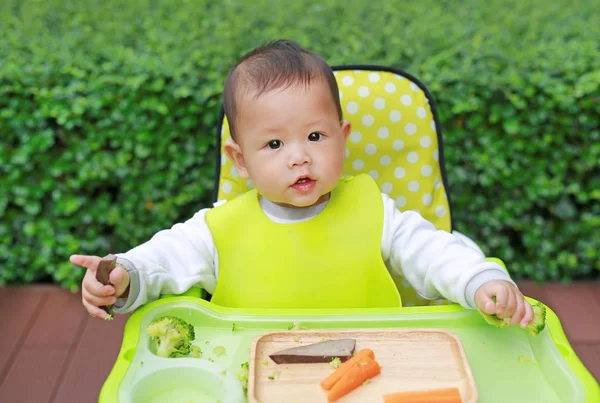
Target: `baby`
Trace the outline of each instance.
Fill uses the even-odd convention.
[[[532,308],[502,267],[486,260],[482,253],[466,245],[451,233],[439,231],[416,212],[399,210],[392,199],[382,193],[369,175],[341,178],[347,140],[352,124],[343,119],[337,84],[331,69],[323,59],[288,40],[279,40],[259,47],[243,57],[229,73],[224,88],[224,108],[232,137],[223,147],[242,178],[252,180],[254,189],[230,201],[201,210],[188,220],[156,234],[147,242],[117,256],[117,266],[110,274],[110,285],[102,285],[95,277],[100,257],[73,255],[69,261],[87,269],[82,284],[82,302],[90,315],[103,319],[106,314],[100,307],[113,304],[117,313],[129,312],[165,293],[182,293],[194,286],[200,286],[212,295],[212,302],[221,306],[255,308],[348,308],[401,306],[401,299],[390,273],[402,274],[423,297],[433,299],[442,296],[465,307],[511,319],[509,324],[526,327],[533,318]]]

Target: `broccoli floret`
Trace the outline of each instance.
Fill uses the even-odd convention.
[[[156,345],[156,354],[161,357],[183,357],[189,355],[191,348],[191,343],[195,338],[195,334],[193,326],[187,322],[177,317],[166,316],[154,320],[147,326],[146,330],[151,339]]]
[[[290,325],[288,326],[288,330],[303,330],[308,329],[300,323],[301,322],[295,321]]]
[[[189,357],[194,358],[200,358],[202,355],[202,351],[200,347],[195,345],[192,345],[190,349]]]
[[[530,324],[525,328],[531,335],[535,336],[539,334],[545,327],[546,321],[546,308],[542,303],[538,302],[531,306],[533,307],[534,317]]]
[[[534,317],[530,324],[524,329],[534,336],[538,335],[545,327],[546,313],[546,308],[541,302],[537,302],[532,305],[532,308],[534,313]],[[482,315],[486,322],[494,326],[502,328],[510,326],[510,318],[501,319],[495,314],[490,315],[483,313],[485,312],[479,311]]]
[[[248,389],[249,367],[249,362],[245,362],[241,364],[241,370],[236,374],[242,385],[243,390],[245,395],[247,396]]]
[[[226,350],[225,347],[221,346],[217,346],[213,348],[213,353],[214,353],[216,357],[218,357],[222,356],[226,354]]]

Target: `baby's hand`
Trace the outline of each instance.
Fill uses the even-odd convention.
[[[475,300],[478,309],[489,315],[496,314],[500,319],[511,318],[510,323],[510,327],[519,323],[523,329],[533,320],[534,316],[533,310],[531,306],[525,299],[521,292],[512,284],[506,281],[500,280],[493,280],[485,283],[476,291]],[[495,303],[493,298],[495,296]]]
[[[78,265],[87,269],[86,273],[82,281],[82,303],[90,315],[94,317],[104,319],[107,315],[105,311],[98,307],[111,305],[115,303],[117,298],[123,295],[128,289],[130,280],[128,272],[122,267],[118,265],[112,270],[109,276],[110,285],[104,285],[96,279],[96,274],[101,258],[97,256],[77,255],[73,255],[69,258],[71,263]]]

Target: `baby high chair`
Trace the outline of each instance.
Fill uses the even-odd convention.
[[[385,350],[394,351],[394,335],[390,336],[387,331],[422,331],[417,340],[429,340],[427,330],[438,329],[452,332],[454,367],[445,366],[443,357],[408,359],[390,359],[383,367],[380,379],[339,401],[382,401],[381,394],[389,387],[409,388],[390,375],[396,365],[405,365],[415,377],[422,370],[431,376],[430,381],[412,380],[413,385],[438,382],[442,386],[457,386],[464,401],[497,402],[600,402],[600,387],[575,354],[563,332],[557,316],[547,307],[546,328],[535,338],[517,327],[500,329],[487,324],[478,312],[466,310],[443,299],[431,301],[421,297],[402,277],[396,276],[394,280],[402,297],[403,308],[323,310],[235,309],[218,306],[201,297],[203,290],[193,289],[180,296],[166,296],[139,309],[131,315],[126,326],[121,351],[100,395],[100,402],[222,401],[227,402],[260,401],[327,401],[315,379],[330,371],[324,363],[304,374],[292,365],[281,368],[264,357],[269,346],[318,341],[326,335],[353,335],[367,348],[370,342],[382,348],[379,353],[385,359]],[[335,67],[344,117],[353,123],[347,146],[344,174],[351,175],[366,173],[375,179],[381,190],[393,198],[400,209],[417,211],[441,230],[453,231],[451,202],[445,169],[441,129],[434,102],[424,85],[407,73],[387,67],[354,65]],[[179,317],[194,325],[196,337],[194,343],[203,350],[202,358],[163,358],[156,355],[145,329],[152,320],[165,315]],[[227,122],[221,113],[218,126],[217,168],[213,201],[230,200],[252,188],[252,183],[241,178],[223,151],[223,142],[230,137]],[[237,373],[247,361],[249,370],[248,385],[248,397],[244,395]],[[478,248],[475,242],[458,233],[472,248]],[[426,347],[435,350],[438,343]],[[406,348],[397,353],[408,353]]]

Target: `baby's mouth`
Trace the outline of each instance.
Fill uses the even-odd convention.
[[[316,181],[310,177],[308,176],[303,176],[305,177],[300,177],[291,187],[296,190],[298,191],[305,192],[311,190],[314,185]]]

